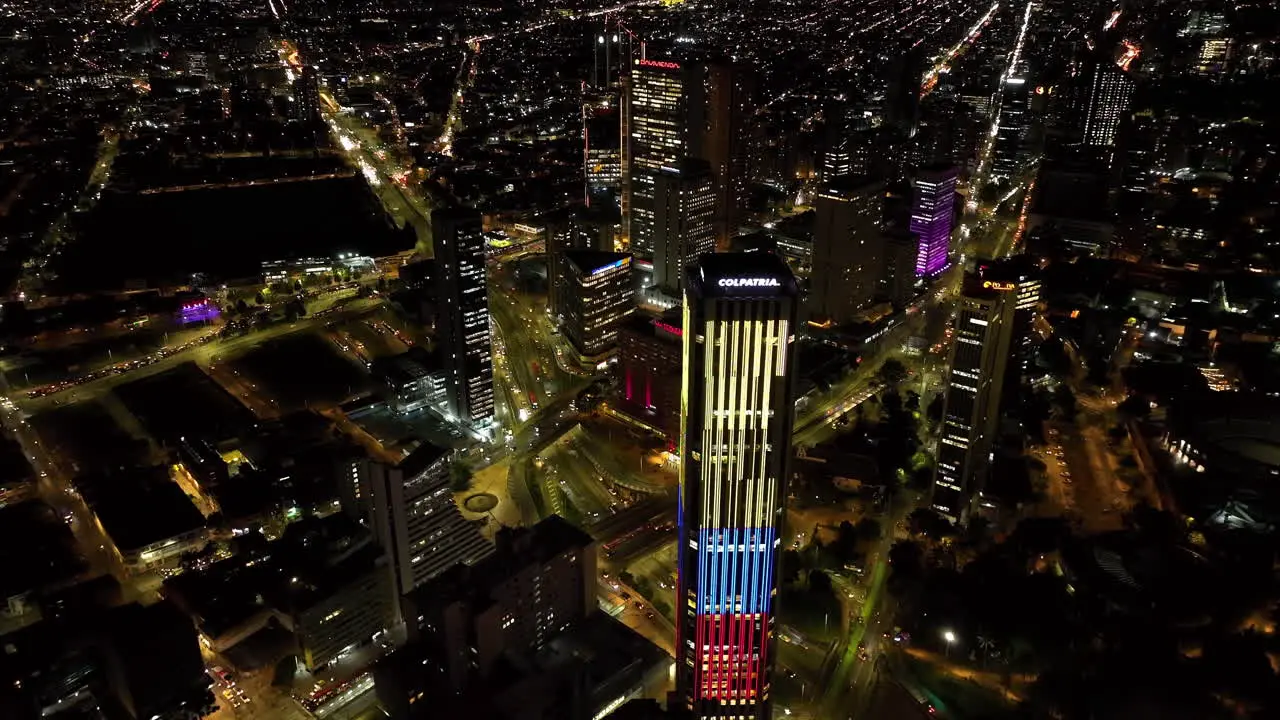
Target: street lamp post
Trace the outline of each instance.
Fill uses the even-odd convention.
[[[945,656],[948,660],[951,647],[956,642],[956,636],[952,630],[945,630],[943,633],[943,638],[946,644],[945,648]]]

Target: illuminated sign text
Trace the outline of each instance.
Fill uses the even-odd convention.
[[[679,69],[680,65],[676,62],[660,61],[644,59],[637,61],[637,65],[668,69]]]
[[[780,287],[780,281],[776,278],[722,278],[718,280],[718,285],[723,288],[744,288],[748,287],[752,288],[763,287]]]

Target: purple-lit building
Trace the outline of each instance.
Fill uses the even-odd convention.
[[[920,169],[913,181],[913,199],[909,230],[919,236],[919,242],[915,273],[917,277],[933,276],[943,271],[947,266],[954,220],[955,201],[958,169],[949,165],[936,165]]]
[[[210,321],[218,317],[220,313],[219,307],[207,297],[184,302],[178,313],[179,322],[184,325],[200,322]]]

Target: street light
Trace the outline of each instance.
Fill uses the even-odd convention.
[[[943,633],[943,638],[946,643],[946,650],[945,655],[949,660],[949,654],[952,644],[954,644],[957,638],[953,631],[949,630],[945,630]]]

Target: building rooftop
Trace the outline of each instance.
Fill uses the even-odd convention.
[[[178,485],[170,479],[164,465],[109,474],[100,473],[77,478],[74,483],[118,549],[124,553],[139,550],[153,544],[202,529],[205,525],[205,519]]]
[[[689,287],[691,292],[707,297],[728,297],[743,298],[785,296],[798,297],[799,290],[794,276],[784,261],[776,255],[756,252],[752,253],[710,253],[702,255],[695,264],[687,269]]]
[[[452,450],[438,446],[428,442],[423,442],[407,456],[402,459],[396,467],[401,470],[406,478],[413,478],[424,472],[441,459],[451,454]]]
[[[50,506],[39,500],[31,500],[0,508],[0,567],[5,568],[0,574],[0,597],[10,597],[71,580],[85,569],[85,563],[76,550],[76,542],[71,530]]]
[[[563,253],[564,259],[571,266],[581,275],[591,275],[625,265],[631,258],[631,254],[593,250],[570,250]]]
[[[573,549],[586,548],[594,542],[591,536],[557,515],[552,515],[530,528],[504,528],[496,534],[494,552],[472,565],[456,565],[417,591],[421,604],[444,605],[460,601],[469,601],[477,610],[491,603],[489,592],[527,567],[542,564]]]

